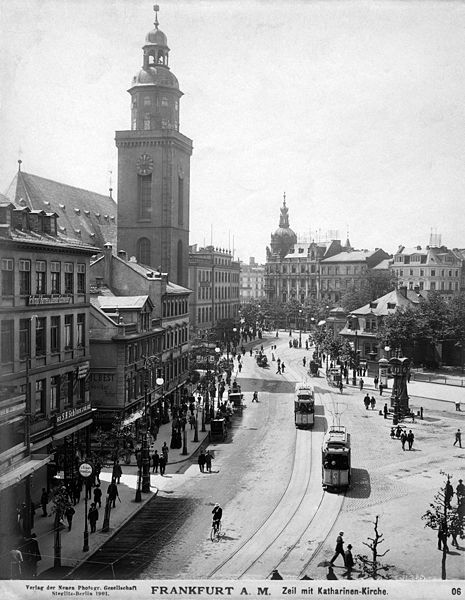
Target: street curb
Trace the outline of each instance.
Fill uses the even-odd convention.
[[[83,556],[82,559],[78,559],[78,563],[74,566],[72,568],[67,574],[64,579],[69,579],[76,570],[86,561],[96,554],[100,548],[114,537],[124,525],[137,515],[140,510],[153,498],[157,496],[160,488],[155,488],[155,489],[151,496],[144,499],[132,514],[129,515],[116,527],[114,529],[107,539],[106,539],[93,550],[88,553],[89,554]]]

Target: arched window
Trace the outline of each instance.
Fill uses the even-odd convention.
[[[151,217],[152,202],[151,197],[152,179],[152,175],[150,174],[148,175],[138,175],[138,193],[139,215],[140,219],[150,219]]]
[[[151,261],[151,247],[150,240],[146,238],[140,238],[137,243],[137,259],[139,263],[146,265],[150,265]]]
[[[184,284],[184,280],[183,265],[184,264],[183,257],[183,244],[181,240],[179,240],[177,246],[177,281],[178,285],[182,285]]]

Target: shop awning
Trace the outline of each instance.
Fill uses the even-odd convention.
[[[138,410],[123,420],[122,425],[126,426],[131,424],[143,416],[143,412],[142,410]]]
[[[17,484],[28,476],[41,468],[53,460],[54,456],[50,455],[36,454],[38,455],[33,455],[26,461],[15,467],[0,477],[0,491]]]

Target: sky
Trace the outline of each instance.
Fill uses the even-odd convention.
[[[193,140],[190,192],[190,242],[232,249],[237,259],[264,261],[271,234],[278,226],[284,191],[289,209],[290,225],[299,238],[320,241],[336,235],[359,249],[381,247],[392,254],[399,246],[428,245],[431,233],[439,234],[444,245],[464,248],[465,148],[465,2],[431,1],[336,1],[159,0],[159,21],[170,48],[170,66],[184,93],[180,106],[180,131]],[[23,171],[107,195],[111,183],[117,198],[117,155],[113,132],[130,129],[130,81],[142,65],[142,45],[154,22],[153,2],[141,0],[0,0],[0,192],[5,192],[16,171],[19,157]]]

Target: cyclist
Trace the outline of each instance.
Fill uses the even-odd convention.
[[[222,509],[218,503],[216,503],[214,508],[212,511],[213,517],[213,521],[212,525],[216,533],[218,531],[221,523],[222,515]]]

